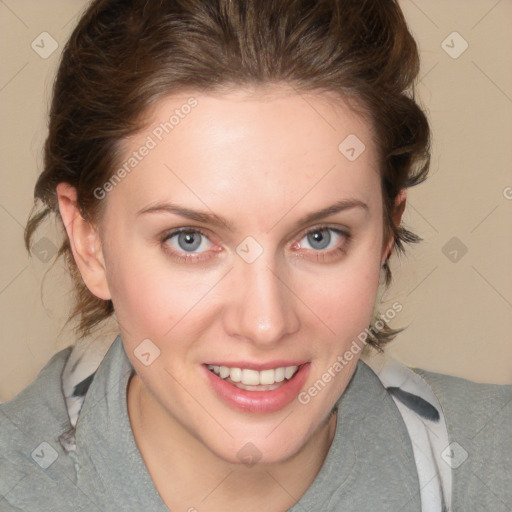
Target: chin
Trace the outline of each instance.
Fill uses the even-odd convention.
[[[302,450],[313,433],[317,431],[319,425],[308,428],[304,425],[299,431],[296,424],[290,423],[287,428],[277,427],[266,428],[250,435],[245,428],[245,433],[227,439],[227,435],[210,441],[203,438],[203,443],[215,456],[231,464],[242,465],[250,468],[255,464],[273,464],[286,462]],[[223,444],[218,443],[222,438]]]

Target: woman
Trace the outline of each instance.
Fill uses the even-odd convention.
[[[425,180],[429,162],[429,128],[425,116],[414,100],[413,82],[418,72],[418,51],[396,2],[228,0],[208,1],[93,1],[65,48],[54,89],[44,167],[34,193],[41,206],[34,211],[26,230],[27,247],[37,226],[47,215],[56,214],[64,229],[61,251],[75,280],[81,351],[67,349],[55,355],[31,386],[2,407],[2,506],[7,510],[186,510],[190,511],[271,510],[505,510],[510,503],[510,469],[501,457],[510,449],[511,392],[506,386],[479,385],[460,379],[385,365],[381,372],[359,360],[365,346],[379,350],[398,333],[387,326],[388,313],[377,317],[376,296],[390,282],[389,255],[419,238],[401,226],[407,188]],[[98,343],[93,329],[115,313],[120,335],[100,347],[101,360],[88,349]],[[481,422],[482,434],[470,439],[467,420]]]

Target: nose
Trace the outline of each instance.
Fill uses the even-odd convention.
[[[298,331],[300,326],[300,321],[297,310],[297,300],[290,286],[285,280],[285,272],[279,272],[277,268],[269,259],[262,256],[250,264],[240,259],[231,273],[229,286],[230,290],[230,301],[224,316],[226,332],[230,335],[251,343],[261,349],[271,349],[285,337]]]

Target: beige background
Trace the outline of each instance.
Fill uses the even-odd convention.
[[[405,259],[392,261],[395,281],[380,310],[398,299],[404,308],[392,325],[409,327],[388,348],[393,355],[407,364],[482,382],[512,383],[512,148],[512,39],[509,25],[512,14],[512,0],[402,0],[401,5],[420,46],[422,61],[420,96],[429,113],[434,136],[433,159],[430,180],[410,192],[404,223],[425,239],[423,243],[410,249]],[[26,386],[55,352],[74,342],[72,329],[63,327],[72,296],[60,263],[53,266],[36,257],[29,259],[23,247],[23,228],[31,206],[33,186],[41,167],[47,102],[59,54],[85,2],[76,0],[4,0],[0,1],[1,75],[0,80],[1,150],[0,225],[2,237],[0,259],[0,401],[9,399]],[[59,48],[45,60],[30,45],[46,31],[59,43]],[[34,238],[50,251],[57,238],[50,225]],[[455,59],[442,48],[456,55],[466,40],[469,48]],[[446,245],[455,236],[460,247]],[[454,30],[462,36],[449,36]],[[461,246],[468,250],[462,257]]]

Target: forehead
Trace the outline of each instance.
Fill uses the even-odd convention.
[[[226,200],[239,207],[260,209],[263,204],[275,206],[296,202],[307,196],[308,202],[320,197],[328,201],[352,197],[371,202],[379,187],[376,151],[370,124],[360,115],[356,113],[341,99],[325,93],[300,94],[289,87],[252,90],[236,90],[220,94],[206,94],[194,93],[169,96],[158,102],[148,113],[146,127],[139,133],[125,140],[122,147],[124,159],[122,163],[129,172],[111,196],[123,195],[125,204],[137,210],[152,202],[181,199],[196,207],[226,207]]]

